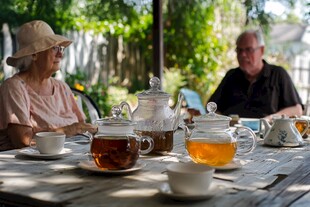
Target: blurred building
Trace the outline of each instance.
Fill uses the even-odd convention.
[[[268,49],[268,53],[276,55],[276,54],[280,54],[289,64],[290,68],[289,72],[295,85],[298,90],[303,102],[306,106],[310,105],[310,25],[294,24],[283,23],[283,24],[274,25],[271,30],[269,43]],[[310,116],[310,109],[305,112]]]

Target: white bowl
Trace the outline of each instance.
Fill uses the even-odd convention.
[[[190,195],[200,195],[207,194],[208,190],[213,178],[214,169],[211,167],[206,165],[193,163],[192,161],[188,163],[172,163],[167,166],[168,182],[172,191],[175,193]]]

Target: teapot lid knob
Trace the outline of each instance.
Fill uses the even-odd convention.
[[[167,99],[168,100],[170,96],[171,95],[161,90],[160,87],[161,82],[159,78],[157,77],[152,77],[149,81],[150,87],[151,88],[147,90],[138,94],[137,95],[139,99],[150,99],[148,98],[155,99],[153,98],[157,99],[159,98],[163,99]]]
[[[227,116],[221,115],[215,113],[217,109],[217,104],[214,102],[209,102],[207,105],[207,109],[209,113],[208,113],[204,115],[196,116],[193,118],[194,122],[203,123],[207,126],[204,127],[211,128],[227,128],[231,119],[231,118]]]
[[[214,102],[209,102],[207,105],[207,109],[210,115],[210,116],[214,116],[217,109],[217,104]]]
[[[99,126],[115,126],[119,127],[126,126],[131,126],[136,125],[136,122],[130,121],[132,120],[124,119],[122,116],[122,107],[119,105],[114,105],[111,110],[112,114],[112,117],[109,117],[96,120],[95,123],[96,124]]]
[[[112,116],[116,118],[121,118],[121,113],[122,111],[120,107],[115,105],[114,107],[113,105],[111,112],[112,110]]]
[[[149,83],[152,89],[159,89],[160,85],[160,79],[157,77],[152,77],[149,81]]]

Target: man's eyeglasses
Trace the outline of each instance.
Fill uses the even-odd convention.
[[[238,46],[235,50],[237,54],[239,54],[243,52],[247,53],[248,54],[254,53],[255,51],[261,47],[262,46],[259,46],[255,48],[250,47],[246,48],[238,48]]]
[[[55,54],[55,55],[59,53],[63,54],[64,53],[65,47],[63,46],[56,46],[52,47],[53,51]]]

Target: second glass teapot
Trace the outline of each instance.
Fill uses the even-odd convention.
[[[180,112],[181,108],[181,104],[184,98],[182,94],[179,94],[178,101],[174,109],[170,109],[168,102],[171,95],[159,89],[160,87],[160,80],[156,77],[152,77],[149,82],[151,88],[141,93],[137,94],[138,100],[138,105],[136,109],[132,112],[127,102],[123,102],[119,105],[128,107],[129,114],[129,118],[137,123],[135,127],[135,133],[141,136],[150,136],[154,141],[154,147],[151,153],[160,154],[164,154],[173,150],[173,135],[179,124]]]
[[[184,125],[185,133],[185,142],[187,151],[189,155],[194,162],[199,163],[206,164],[212,166],[222,166],[232,161],[236,154],[244,154],[250,152],[255,148],[256,144],[256,136],[250,128],[241,126],[234,129],[229,127],[229,125],[231,118],[226,116],[216,114],[217,105],[213,102],[209,102],[207,105],[208,114],[195,117],[194,118],[195,127],[194,127],[193,131],[189,131],[189,129]]]

